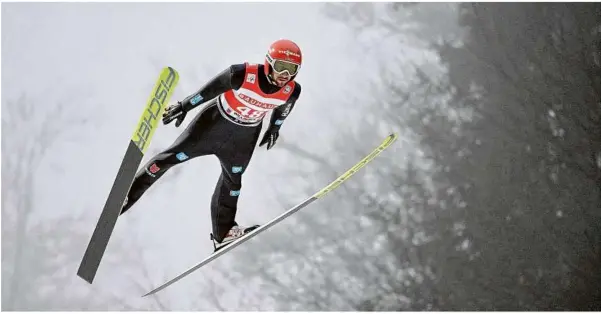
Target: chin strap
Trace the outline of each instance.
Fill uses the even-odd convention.
[[[273,85],[276,85],[277,87],[277,83],[272,79],[271,74],[269,74],[266,76],[269,83]]]

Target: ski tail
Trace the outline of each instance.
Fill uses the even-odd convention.
[[[94,279],[126,197],[136,172],[157,128],[163,112],[179,80],[179,74],[172,67],[164,67],[148,99],[146,106],[130,140],[116,177],[98,221],[80,264],[77,275],[91,284]]]
[[[212,261],[246,241],[264,231],[318,199],[323,197],[328,193],[334,190],[347,180],[392,144],[397,138],[397,134],[390,134],[381,144],[368,155],[331,183],[315,194],[272,220],[240,238],[224,247],[179,275],[142,296],[143,297],[154,294],[164,289],[185,277],[196,270]]]

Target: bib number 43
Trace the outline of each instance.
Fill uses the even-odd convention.
[[[267,112],[263,111],[255,110],[245,106],[241,106],[237,108],[237,110],[243,118],[247,119],[251,119],[254,120],[262,118],[265,114]]]

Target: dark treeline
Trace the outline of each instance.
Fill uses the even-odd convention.
[[[423,286],[420,291],[428,290],[435,308],[443,310],[601,310],[601,4],[460,4],[459,23],[467,30],[462,44],[437,44],[439,53],[449,70],[449,86],[453,96],[450,106],[474,108],[474,121],[462,124],[461,135],[449,137],[443,134],[449,129],[443,124],[430,124],[422,130],[423,142],[443,171],[437,181],[448,183],[461,200],[459,207],[453,201],[442,219],[433,216],[428,230],[440,237],[426,246],[428,259],[435,259],[432,276],[435,280],[431,287]],[[466,250],[460,255],[450,245],[464,242]],[[441,232],[451,229],[452,225],[463,225],[460,233]]]

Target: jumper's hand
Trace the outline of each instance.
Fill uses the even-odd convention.
[[[279,130],[275,129],[269,128],[264,135],[262,140],[259,145],[260,147],[266,144],[267,144],[267,150],[271,149],[275,144],[279,136]]]
[[[178,119],[177,120],[174,126],[179,127],[184,120],[187,114],[183,109],[181,102],[176,102],[178,103],[174,104],[167,108],[163,114],[163,119],[162,117],[163,124],[167,125],[167,124],[171,123],[174,119]]]

